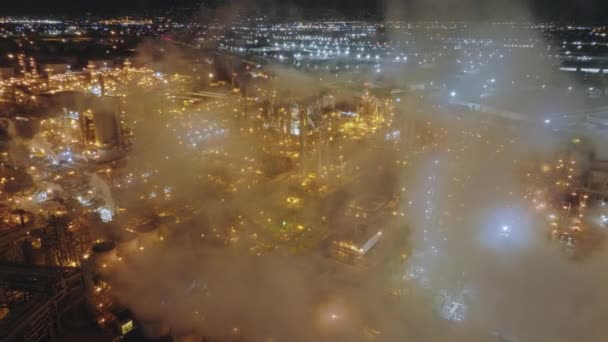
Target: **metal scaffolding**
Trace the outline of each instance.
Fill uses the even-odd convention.
[[[8,313],[0,322],[0,341],[55,341],[58,333],[61,329],[61,322],[64,314],[84,299],[84,283],[80,269],[70,267],[31,266],[11,264],[0,264],[0,307],[8,309]]]

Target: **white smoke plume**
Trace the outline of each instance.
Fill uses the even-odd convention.
[[[59,160],[58,156],[56,154],[53,150],[52,146],[44,136],[42,133],[35,135],[29,142],[30,149],[31,148],[37,149],[41,152],[47,155],[51,160],[54,164],[58,164]]]
[[[360,193],[405,192],[395,216],[373,228],[388,233],[409,232],[409,239],[379,242],[386,252],[377,254],[369,269],[340,264],[322,254],[323,247],[269,247],[265,253],[251,253],[256,240],[273,235],[258,222],[239,220],[261,212],[272,212],[276,200],[296,187],[271,182],[235,197],[212,186],[214,182],[237,180],[242,170],[261,168],[260,155],[264,155],[269,141],[278,142],[261,134],[223,136],[218,142],[193,145],[175,137],[189,134],[188,128],[171,126],[160,109],[158,113],[143,110],[135,116],[141,132],[128,165],[136,171],[155,169],[142,185],[125,197],[134,202],[159,191],[158,184],[175,186],[172,195],[181,199],[189,220],[177,223],[170,239],[128,257],[110,278],[117,300],[131,309],[142,322],[164,322],[175,335],[189,333],[221,339],[312,341],[363,341],[369,337],[382,341],[505,341],[516,342],[551,341],[597,341],[608,332],[600,321],[606,309],[604,292],[606,252],[599,253],[592,261],[579,265],[564,258],[546,240],[542,217],[528,203],[525,171],[528,160],[549,159],[564,142],[540,126],[466,112],[460,117],[437,114],[412,94],[398,110],[418,127],[412,134],[431,138],[425,143],[413,138],[420,145],[415,151],[368,149],[363,144],[349,156],[351,162],[372,170],[393,169],[396,160],[407,159],[407,168],[397,170],[393,178],[370,172],[337,195],[311,207],[308,214],[310,222],[331,222],[327,234],[350,228],[343,217],[348,203]],[[275,87],[298,96],[317,95],[316,76],[276,67]],[[414,12],[425,13],[441,10],[446,16],[455,6],[459,12],[476,4],[443,1],[413,2]],[[92,175],[90,182],[109,208],[115,207],[109,188],[98,175]],[[239,230],[230,246],[210,238]],[[499,77],[526,65],[526,60],[495,72]],[[398,11],[389,10],[403,3],[394,1],[387,3],[391,20],[402,20]],[[197,149],[214,152],[214,159],[192,157]],[[193,114],[194,122],[203,122],[212,111]],[[530,19],[530,14],[519,5],[508,9]],[[241,127],[229,121],[227,131],[241,131]],[[483,32],[486,26],[480,25],[463,34]],[[163,99],[140,98],[156,106]],[[320,224],[311,224],[310,231],[321,230]],[[491,18],[480,11],[478,19]],[[146,205],[128,203],[138,209]],[[221,168],[222,161],[233,166]]]
[[[89,183],[90,187],[94,190],[96,196],[100,197],[103,202],[103,207],[113,212],[116,208],[110,187],[105,180],[102,179],[99,175],[95,174],[91,174],[89,179]]]

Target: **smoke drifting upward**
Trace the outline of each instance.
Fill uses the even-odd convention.
[[[530,291],[540,273],[539,266],[557,260],[555,267],[561,263],[557,254],[546,247],[542,219],[533,210],[524,198],[527,190],[522,182],[523,161],[538,152],[521,148],[530,145],[524,135],[504,132],[497,126],[451,124],[444,121],[450,134],[447,144],[452,149],[440,153],[432,152],[422,158],[415,176],[410,179],[409,191],[411,200],[409,221],[412,232],[413,255],[408,264],[405,279],[419,285],[420,289],[446,297],[439,299],[456,303],[456,307],[442,309],[441,315],[450,320],[455,320],[479,333],[496,331],[507,336],[517,336],[516,341],[535,340],[529,333],[537,333],[534,322],[540,318],[528,314],[525,304]],[[559,301],[560,292],[545,288],[545,295]],[[530,327],[519,329],[520,323],[510,325],[517,320],[530,322]],[[545,313],[548,322],[558,318]],[[514,282],[519,282],[518,286],[512,287]],[[563,267],[570,267],[564,262]]]
[[[57,164],[59,160],[57,156],[53,151],[52,146],[46,139],[42,134],[36,134],[32,139],[29,144],[31,148],[39,150],[42,153],[47,155],[51,159],[54,164]]]
[[[367,340],[367,335],[380,341],[594,341],[608,332],[600,320],[608,309],[603,285],[607,254],[603,253],[584,265],[565,261],[545,240],[544,218],[530,204],[526,171],[530,160],[549,158],[564,144],[536,123],[527,125],[495,117],[463,116],[427,113],[422,117],[415,94],[404,98],[397,111],[423,128],[414,134],[432,137],[414,151],[370,149],[363,143],[347,156],[353,164],[372,164],[372,170],[392,169],[396,159],[407,159],[407,167],[396,172],[396,179],[384,180],[385,173],[365,173],[366,179],[343,186],[340,195],[322,199],[301,195],[306,200],[321,202],[306,211],[306,224],[302,224],[303,234],[317,234],[322,222],[330,222],[326,236],[345,228],[340,219],[348,203],[360,193],[379,194],[378,184],[389,184],[387,193],[405,192],[401,200],[403,213],[373,228],[384,233],[408,232],[409,242],[381,242],[383,250],[369,269],[346,266],[326,257],[318,246],[299,246],[273,225],[289,226],[291,217],[273,217],[269,213],[290,194],[303,194],[299,181],[270,180],[258,175],[249,185],[236,181],[245,174],[264,174],[264,157],[273,154],[272,144],[279,144],[280,138],[252,128],[238,119],[244,100],[233,98],[236,107],[173,111],[163,99],[139,93],[141,108],[131,111],[137,138],[129,164],[130,172],[147,174],[134,192],[122,196],[126,207],[142,208],[139,198],[153,198],[163,191],[179,198],[188,214],[186,221],[177,220],[174,234],[164,241],[126,259],[111,276],[114,294],[141,322],[164,322],[174,335],[195,334],[221,339],[312,341]],[[475,20],[491,19],[495,11],[518,13],[521,20],[530,18],[524,6],[504,1],[502,7],[486,6],[473,2],[419,1],[403,7],[399,1],[386,2],[387,19],[400,21],[402,13],[413,13],[422,18],[432,14],[475,13]],[[317,96],[320,87],[309,73],[271,66],[274,88],[295,97]],[[115,207],[108,187],[96,174],[89,181],[111,209]],[[498,78],[526,65],[525,59],[479,78]],[[262,246],[267,249],[258,254],[258,240],[273,238],[288,247]],[[486,31],[485,26],[474,26],[462,35],[476,35]],[[176,114],[180,122],[170,121],[168,113]],[[221,233],[230,237],[229,243],[217,238]],[[182,57],[177,51],[169,60]],[[403,254],[396,262],[390,257]],[[221,188],[228,182],[235,187]],[[390,75],[396,79],[409,75]]]
[[[314,317],[315,303],[320,295],[331,290],[327,282],[328,275],[319,274],[315,266],[318,260],[310,259],[265,257],[250,258],[247,254],[209,248],[194,254],[190,251],[184,251],[183,246],[172,246],[152,256],[136,261],[134,269],[124,270],[129,274],[118,274],[128,281],[124,288],[132,291],[118,294],[142,319],[166,320],[176,332],[188,332],[194,330],[199,333],[217,337],[246,336],[254,340],[263,340],[270,337],[281,337],[296,341],[314,340],[317,336],[316,322],[310,322]],[[145,287],[148,300],[144,300],[138,293],[143,284],[155,284],[159,286]],[[154,263],[163,273],[150,273],[146,267]]]
[[[455,119],[442,119],[438,123],[448,130],[448,149],[431,150],[422,156],[408,181],[410,198],[409,221],[412,232],[413,253],[407,265],[406,280],[419,284],[423,292],[440,294],[441,300],[454,304],[442,307],[442,316],[478,333],[487,332],[486,337],[449,338],[466,341],[489,340],[512,341],[554,340],[559,341],[593,340],[605,333],[593,325],[592,312],[604,312],[606,296],[595,284],[600,284],[605,277],[600,270],[606,263],[605,252],[587,265],[576,265],[562,259],[547,245],[544,218],[530,206],[523,174],[527,161],[551,157],[564,143],[543,130],[525,125],[510,125],[500,121],[482,122],[479,117],[464,124]],[[441,15],[464,13],[478,21],[489,21],[506,8],[490,6],[499,11],[492,13],[485,12],[485,4],[460,2],[432,1],[405,8],[399,6],[404,2],[388,1],[387,19],[400,20],[399,13],[420,13],[423,17],[435,10]],[[534,59],[525,58],[490,69],[491,74],[481,74],[480,79],[501,79],[515,71],[527,70]],[[496,25],[471,25],[462,35],[466,37],[487,37],[489,32],[496,33]],[[523,21],[530,20],[531,16],[524,6],[513,6],[505,2],[507,13],[517,13],[516,18]],[[546,64],[538,63],[534,74],[551,74],[554,70]],[[526,38],[540,45],[547,44],[539,33]],[[586,318],[571,320],[573,316]],[[515,102],[519,97],[510,97]]]
[[[97,174],[91,174],[90,176],[89,185],[93,190],[96,196],[97,196],[103,201],[102,205],[99,209],[99,214],[101,219],[105,222],[111,221],[114,214],[116,208],[109,185]]]

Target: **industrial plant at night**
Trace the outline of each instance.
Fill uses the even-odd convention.
[[[482,8],[445,1],[385,1],[368,8],[356,1],[346,9],[338,2],[314,5],[227,2],[154,4],[139,12],[126,10],[133,3],[68,6],[59,0],[56,13],[29,12],[16,4],[0,11],[0,341],[459,341],[474,342],[603,341],[608,331],[602,320],[606,308],[608,211],[608,27],[589,14],[569,20],[557,10],[553,21],[538,15],[539,0],[520,7],[493,0]]]

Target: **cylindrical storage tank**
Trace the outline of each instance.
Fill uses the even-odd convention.
[[[120,236],[117,240],[116,244],[117,252],[120,256],[125,256],[137,250],[138,244],[138,237],[136,233],[126,232]]]
[[[158,242],[160,239],[160,234],[158,226],[153,222],[150,221],[139,225],[136,229],[138,235],[139,245],[144,246],[152,244]]]
[[[92,249],[92,253],[91,257],[95,267],[98,271],[102,271],[107,268],[112,266],[118,259],[116,251],[116,246],[114,242],[110,241],[103,241],[95,244]]]

